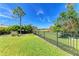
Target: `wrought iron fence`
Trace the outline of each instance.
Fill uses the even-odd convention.
[[[34,34],[39,36],[40,37],[44,39],[50,43],[53,44],[67,52],[73,55],[74,55],[78,56],[79,54],[79,45],[78,47],[79,43],[78,44],[79,40],[79,35],[78,34],[76,35],[77,34],[66,33],[56,32],[44,31],[38,30],[34,32]]]

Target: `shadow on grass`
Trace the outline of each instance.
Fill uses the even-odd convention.
[[[72,47],[64,44],[60,42],[59,41],[57,46],[57,41],[55,40],[50,39],[40,35],[36,34],[34,34],[42,38],[48,42],[54,45],[67,52],[71,54],[71,55],[78,56],[79,56],[79,51]]]

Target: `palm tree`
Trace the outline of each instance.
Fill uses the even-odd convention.
[[[14,15],[18,17],[20,21],[20,33],[21,35],[21,29],[22,31],[21,27],[22,29],[21,25],[22,27],[21,20],[22,22],[22,18],[25,14],[25,13],[21,7],[15,7],[17,8],[13,9],[13,11],[12,11]]]

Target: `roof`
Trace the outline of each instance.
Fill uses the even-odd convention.
[[[0,27],[8,27],[8,26],[1,24],[0,23]]]

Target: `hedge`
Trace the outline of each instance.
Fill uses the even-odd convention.
[[[2,27],[0,27],[0,35],[3,34],[10,34],[12,30],[13,31],[17,31],[19,34],[20,30],[20,26],[16,25],[12,25],[14,26]],[[28,33],[32,33],[32,29],[33,30],[31,25],[23,25],[25,26],[21,26],[21,29],[23,34]]]

